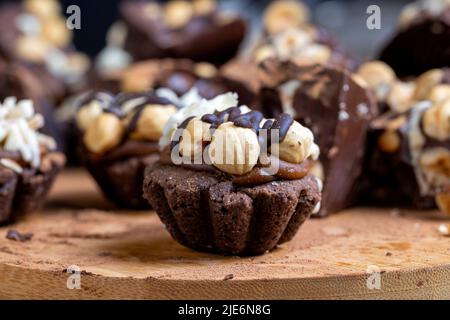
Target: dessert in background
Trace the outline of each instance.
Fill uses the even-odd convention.
[[[322,199],[322,208],[318,215],[322,216],[337,212],[349,206],[356,200],[358,181],[361,174],[367,133],[371,120],[376,116],[378,111],[375,99],[369,90],[366,83],[358,76],[338,67],[320,65],[301,67],[290,61],[284,62],[274,59],[266,59],[260,64],[259,75],[262,85],[260,96],[260,103],[264,114],[270,117],[275,117],[284,112],[289,114],[297,121],[310,128],[313,132],[321,151],[320,160],[315,169],[315,174],[325,181]]]
[[[144,61],[136,63],[127,68],[120,71],[112,71],[101,74],[93,81],[92,86],[96,91],[104,91],[116,94],[121,92],[130,93],[138,93],[162,89],[170,89],[179,97],[184,96],[194,89],[200,97],[210,99],[226,92],[233,91],[241,95],[243,103],[254,107],[257,103],[257,95],[243,84],[223,76],[214,65],[204,62],[198,63],[184,59],[162,59]],[[75,121],[75,115],[79,107],[77,95],[66,100],[62,107],[56,112],[56,119],[62,129],[62,136],[65,141],[65,150],[70,162],[76,163],[76,155],[72,152],[77,142]]]
[[[138,0],[136,1],[124,1],[120,8],[121,20],[125,26],[125,36],[123,48],[136,61],[161,58],[185,58],[197,61],[204,61],[219,65],[228,61],[237,54],[239,47],[245,36],[246,24],[240,16],[234,13],[221,11],[215,0],[194,0],[190,1],[180,0],[172,0],[163,4],[153,1]]]
[[[0,224],[13,222],[27,214],[38,209],[43,204],[46,195],[59,171],[64,167],[65,159],[63,154],[56,152],[56,143],[52,138],[38,132],[45,122],[43,116],[35,111],[31,100],[18,100],[14,97],[7,97],[0,105]]]
[[[171,89],[163,88],[145,93],[123,93],[116,96],[103,92],[87,93],[77,98],[75,102],[78,107],[76,115],[76,122],[79,132],[80,156],[83,163],[94,178],[107,198],[119,206],[126,208],[147,208],[149,203],[142,198],[142,188],[144,168],[159,159],[159,149],[158,142],[162,134],[163,127],[167,120],[180,108],[201,99],[195,89],[180,98]]]
[[[261,84],[258,80],[258,64],[267,59],[276,59],[283,62],[290,61],[300,66],[308,66],[318,64],[334,65],[354,70],[358,63],[357,59],[345,52],[333,36],[325,29],[312,23],[308,7],[300,1],[290,0],[279,0],[271,3],[266,9],[262,18],[262,32],[248,55],[243,55],[233,60],[222,67],[221,72],[229,78],[243,83],[254,92],[258,92],[261,88]]]
[[[398,30],[396,34],[383,50],[379,59],[390,65],[395,71],[399,77],[412,76],[416,76],[433,68],[450,67],[450,1],[446,0],[419,0],[408,5],[404,8],[400,16]]]
[[[160,160],[147,168],[144,183],[144,194],[174,239],[183,245],[195,250],[215,253],[239,255],[258,255],[273,249],[278,245],[291,240],[306,219],[320,208],[320,197],[321,181],[309,173],[319,154],[312,132],[295,121],[288,114],[281,114],[273,119],[264,119],[260,112],[250,110],[245,106],[239,107],[237,94],[228,93],[211,100],[204,100],[180,111],[169,119],[160,142],[162,152]],[[279,133],[276,141],[271,133],[276,128]],[[273,164],[278,164],[278,169],[271,170]]]
[[[45,90],[44,85],[36,75],[23,65],[19,63],[13,63],[3,58],[0,49],[0,101],[2,101],[9,96],[13,96],[19,99],[28,99],[32,101],[36,112],[42,114],[45,120],[44,126],[41,130],[42,132],[55,137],[57,136],[57,128],[53,117],[51,105],[45,95]]]
[[[376,93],[379,103],[384,106],[384,113],[372,122],[368,147],[369,153],[366,175],[367,190],[364,194],[365,199],[377,204],[401,205],[412,206],[425,209],[434,208],[438,205],[443,211],[449,213],[450,192],[450,69],[431,69],[413,80],[403,81],[397,78],[393,70],[383,62],[377,61],[371,61],[361,66],[359,73]]]
[[[72,45],[72,33],[68,28],[60,5],[57,0],[26,0],[19,2],[11,2],[0,5],[0,21],[2,28],[0,35],[0,47],[9,61],[24,63],[39,79],[43,83],[46,97],[50,98],[54,103],[58,102],[66,95],[80,86],[89,67],[89,59],[84,55],[76,51]]]

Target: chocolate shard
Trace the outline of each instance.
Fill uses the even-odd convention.
[[[433,9],[426,6],[426,2],[422,3],[413,4],[408,6],[400,18],[400,27],[396,34],[385,47],[380,54],[380,59],[390,65],[396,72],[399,77],[416,76],[430,69],[450,66],[450,5],[437,6]],[[431,6],[433,1],[427,1]]]
[[[342,210],[354,202],[358,192],[358,180],[361,176],[367,132],[371,121],[378,113],[377,105],[371,93],[366,87],[365,83],[351,73],[337,67],[315,65],[302,68],[291,62],[283,62],[273,59],[268,59],[260,65],[260,78],[263,84],[260,96],[261,108],[267,117],[274,117],[283,112],[289,113],[298,121],[312,130],[321,151],[319,170],[323,172],[324,186],[321,211],[318,216],[324,216]]]
[[[196,171],[181,167],[157,163],[147,168],[144,183],[144,196],[152,205],[174,239],[183,245],[198,251],[236,255],[259,255],[273,249],[278,245],[291,240],[303,222],[310,216],[320,199],[319,186],[315,177],[307,176],[303,179],[272,182],[256,186],[238,187],[223,175],[209,171]]]

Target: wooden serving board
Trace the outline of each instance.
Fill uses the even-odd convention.
[[[298,299],[443,298],[450,298],[450,239],[440,235],[436,228],[449,220],[437,212],[412,212],[384,209],[353,209],[326,219],[314,219],[307,222],[293,241],[264,256],[244,258],[219,256],[194,252],[173,242],[154,212],[132,212],[118,211],[102,199],[93,181],[82,171],[65,171],[56,183],[46,208],[15,225],[0,228],[0,298],[5,299],[184,299]],[[12,229],[25,233],[30,232],[35,235],[29,242],[18,242],[6,239],[5,234]],[[66,271],[72,265],[78,266],[81,273],[78,278],[70,278],[68,283],[77,284],[79,278],[80,289],[67,289],[69,275]]]

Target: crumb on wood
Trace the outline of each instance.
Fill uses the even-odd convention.
[[[30,241],[33,237],[34,236],[33,233],[22,233],[16,230],[9,230],[6,235],[6,238],[9,240],[20,242],[25,242]]]
[[[234,279],[234,274],[229,274],[225,276],[223,280],[226,281]]]

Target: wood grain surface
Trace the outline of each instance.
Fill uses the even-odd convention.
[[[45,209],[14,225],[0,228],[0,298],[5,299],[274,299],[367,299],[409,298],[424,299],[450,298],[450,238],[443,237],[437,230],[438,226],[449,221],[437,212],[419,212],[391,209],[353,209],[326,219],[314,219],[307,222],[294,240],[263,256],[243,258],[219,256],[194,252],[173,242],[154,212],[130,212],[117,210],[103,199],[92,180],[82,171],[65,171],[56,183]],[[7,230],[34,233],[32,241],[18,242],[6,239]],[[66,271],[72,265],[80,269],[80,289],[67,289],[67,282],[73,280]],[[379,275],[379,288],[375,279]]]

